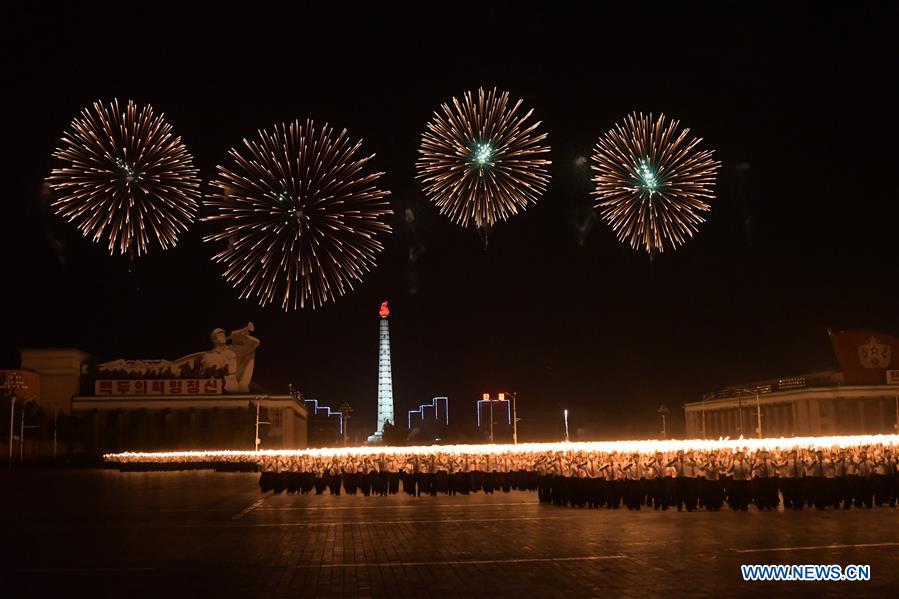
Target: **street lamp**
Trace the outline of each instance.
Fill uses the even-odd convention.
[[[661,405],[657,411],[657,412],[661,417],[661,434],[663,439],[667,439],[667,435],[666,416],[671,412],[665,405]]]
[[[6,374],[2,386],[5,393],[10,394],[11,407],[9,427],[9,469],[12,469],[13,453],[14,427],[14,421],[15,405],[17,398],[16,392],[22,389],[26,389],[27,387],[22,376],[17,373]],[[24,425],[24,407],[23,409],[23,427]],[[20,443],[22,442],[20,437]]]
[[[25,426],[25,422],[26,410],[23,404],[20,425],[19,445],[20,453],[20,463],[24,461],[24,442]]]
[[[25,429],[38,429],[41,427],[38,425],[25,425],[25,421],[26,411],[23,405],[21,421],[20,422],[20,442],[19,446],[20,450],[20,462],[24,462],[24,451]]]
[[[53,430],[53,435],[52,456],[55,461],[57,457],[57,448],[58,426],[58,420],[59,410],[57,407],[54,411]]]
[[[518,444],[517,425],[519,420],[517,417],[517,392],[508,393],[512,399],[512,412],[513,434],[513,444]],[[506,397],[506,393],[499,393],[499,401],[505,401]]]
[[[757,387],[753,390],[743,388],[737,389],[738,393],[738,404],[739,414],[740,432],[742,435],[742,400],[741,402],[742,392],[753,393],[755,394],[756,404],[757,425],[756,430],[758,438],[762,438],[762,433],[761,416],[759,392]]]
[[[13,394],[11,398],[11,410],[9,428],[9,469],[12,470],[13,452],[14,424],[14,415],[16,399],[16,396]]]
[[[513,402],[506,398],[506,393],[499,393],[496,399],[493,399],[489,393],[482,393],[482,399],[477,401],[477,418],[479,432],[482,426],[481,417],[481,410],[482,404],[487,403],[489,407],[490,426],[489,429],[489,439],[492,444],[494,441],[494,403],[505,403],[507,412],[507,421],[509,425],[513,425],[512,410]],[[516,432],[513,427],[513,434]]]
[[[493,401],[491,398],[489,393],[484,393],[482,396],[482,401],[488,402],[489,408],[490,423],[489,432],[489,439],[490,443],[494,443],[494,426]]]
[[[261,440],[259,436],[259,429],[260,425],[270,425],[271,422],[260,420],[260,405],[263,400],[267,398],[267,396],[259,396],[255,398],[256,413],[255,418],[255,424],[254,447],[255,451],[259,451]]]
[[[704,440],[707,437],[706,418],[706,402],[707,400],[706,395],[702,395],[702,419],[701,423],[702,429],[702,436]]]
[[[343,445],[346,446],[348,445],[348,421],[354,409],[347,403],[345,402],[340,406],[339,411],[341,414],[341,422],[343,437]]]

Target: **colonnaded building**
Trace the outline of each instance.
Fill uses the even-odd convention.
[[[759,435],[758,426],[760,420],[762,437],[776,437],[892,433],[899,432],[899,339],[890,335],[864,330],[828,332],[840,370],[830,370],[735,385],[703,396],[702,401],[685,404],[687,438],[754,437]]]
[[[262,424],[258,427],[262,448],[304,448],[307,443],[307,409],[299,394],[271,395],[250,390],[259,340],[253,336],[253,323],[229,333],[217,328],[210,335],[211,348],[173,360],[158,359],[142,360],[121,359],[99,363],[79,349],[21,349],[21,370],[4,371],[5,392],[22,398],[14,407],[14,450],[25,458],[70,453],[96,454],[110,451],[135,450],[236,448],[251,449],[255,446],[257,413]]]

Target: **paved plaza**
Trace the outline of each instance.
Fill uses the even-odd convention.
[[[583,510],[540,505],[534,493],[430,497],[260,496],[256,474],[200,472],[144,473],[85,471],[3,473],[4,596],[156,596],[337,597],[341,596],[612,597],[685,596],[716,597],[796,594],[841,597],[893,597],[899,587],[899,510],[884,508],[874,510],[730,513]],[[871,564],[871,582],[814,583],[749,583],[741,581],[740,563]]]

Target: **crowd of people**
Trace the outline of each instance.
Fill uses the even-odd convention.
[[[303,453],[263,455],[258,463],[262,472],[259,483],[263,492],[292,493],[385,495],[403,492],[412,495],[462,494],[518,490],[538,491],[539,501],[561,506],[638,510],[642,508],[717,511],[726,505],[735,510],[747,510],[751,503],[760,510],[772,510],[783,504],[784,509],[870,508],[874,506],[896,506],[899,487],[898,446],[884,443],[846,447],[816,448],[726,448],[646,452],[567,450],[484,452],[478,450],[443,452],[438,447],[427,453],[397,451],[323,454]]]

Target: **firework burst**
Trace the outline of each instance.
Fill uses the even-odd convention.
[[[367,172],[365,167],[374,155],[358,156],[362,142],[350,142],[345,129],[338,134],[326,124],[318,130],[311,120],[302,125],[299,121],[274,126],[272,131],[259,131],[256,139],[244,140],[243,149],[230,149],[231,166],[218,166],[218,175],[211,185],[217,190],[203,203],[216,212],[203,220],[220,222],[224,228],[221,232],[205,237],[204,241],[227,241],[227,246],[212,259],[225,265],[224,276],[240,293],[241,298],[256,297],[262,306],[278,301],[284,310],[312,304],[313,308],[344,294],[375,264],[375,255],[383,249],[377,235],[391,231],[383,217],[391,213],[387,198],[389,193],[375,187],[382,172]]]
[[[467,91],[461,101],[455,98],[435,112],[422,137],[416,177],[422,182],[425,193],[441,213],[460,225],[490,226],[526,209],[529,203],[535,203],[549,181],[546,138],[546,133],[538,133],[539,122],[528,122],[533,111],[521,112],[522,100],[510,105],[509,92],[497,93],[496,89],[487,93],[481,88],[476,95]]]
[[[162,114],[155,115],[151,106],[140,108],[130,100],[124,110],[116,99],[107,106],[97,102],[83,109],[63,135],[53,157],[68,163],[64,167],[53,169],[46,181],[59,196],[52,205],[56,213],[77,226],[85,236],[96,242],[106,238],[109,253],[145,255],[152,241],[164,250],[176,246],[179,236],[194,221],[199,204],[199,180],[191,156]]]
[[[596,206],[622,242],[627,242],[635,249],[642,248],[651,255],[662,252],[666,247],[677,248],[693,235],[704,220],[702,214],[711,208],[706,200],[712,200],[716,172],[721,163],[712,158],[713,151],[697,148],[702,139],[689,137],[689,129],[680,129],[677,120],[666,121],[664,114],[654,120],[653,116],[633,113],[619,123],[597,142],[592,158],[595,184]]]

